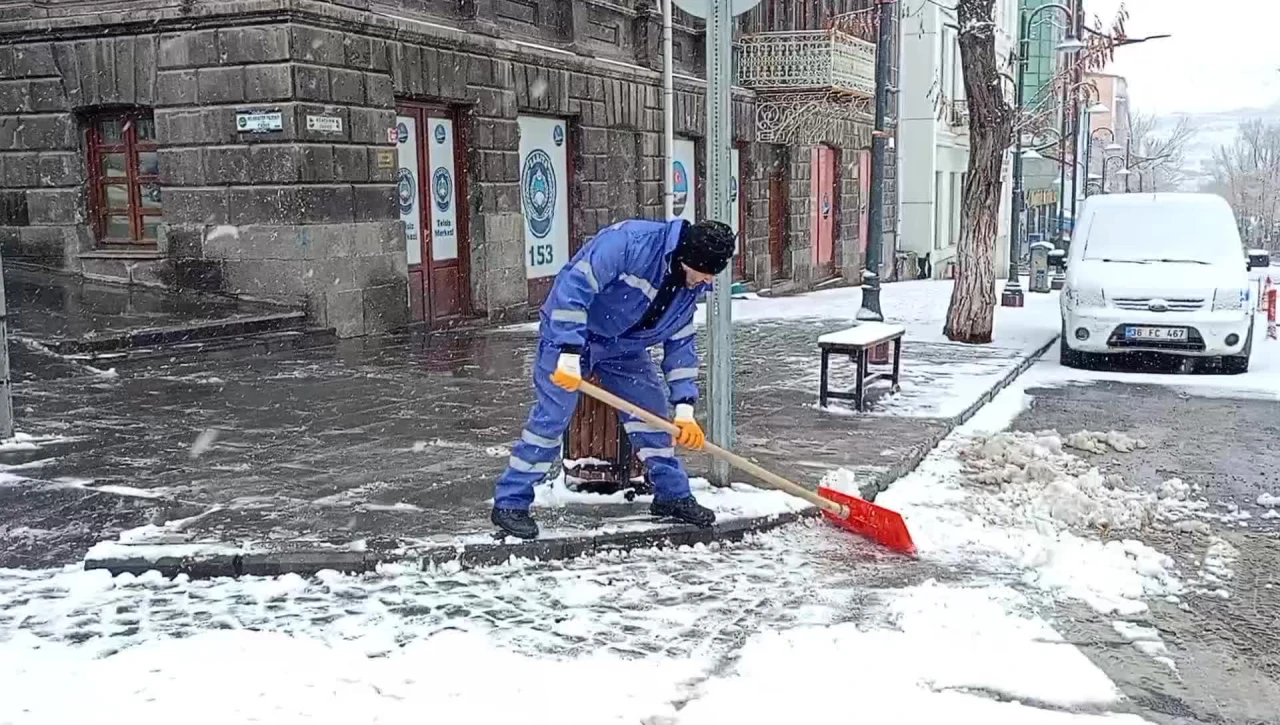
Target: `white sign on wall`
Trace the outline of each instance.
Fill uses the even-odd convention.
[[[568,204],[569,182],[567,170],[567,125],[563,120],[521,115],[518,120],[520,132],[520,189],[521,207],[524,219],[526,276],[530,279],[554,276],[569,259],[569,231]]]
[[[743,202],[742,197],[742,182],[739,149],[733,148],[731,152],[730,205],[731,219],[729,224],[735,236],[735,255],[740,254],[740,242],[741,234],[740,227],[741,211]]]
[[[263,111],[259,112],[242,112],[236,113],[236,126],[238,132],[261,133],[280,131],[283,129],[283,116],[281,111]]]
[[[672,157],[671,179],[673,193],[672,212],[675,217],[684,219],[692,223],[697,221],[697,191],[695,183],[696,170],[695,161],[695,145],[692,140],[675,139]]]
[[[397,197],[401,220],[405,226],[406,253],[408,265],[417,265],[422,263],[419,200],[420,196],[417,135],[416,120],[412,117],[398,116],[396,126],[398,162]]]
[[[454,133],[452,121],[447,119],[429,118],[428,165],[431,170],[430,183],[430,195],[433,233],[431,245],[433,261],[455,260],[458,255],[457,204],[457,180],[454,156]]]

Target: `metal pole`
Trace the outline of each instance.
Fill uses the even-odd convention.
[[[730,193],[732,132],[731,115],[731,47],[733,18],[731,0],[712,0],[706,28],[707,110],[708,219],[731,224]],[[711,441],[722,448],[733,448],[732,394],[733,389],[731,294],[733,264],[731,264],[716,277],[710,303],[707,307],[709,335],[709,396],[710,400],[709,431]],[[712,483],[726,487],[730,482],[730,465],[717,459],[712,465]]]
[[[1006,284],[1000,300],[1003,307],[1023,307],[1024,297],[1021,289],[1017,268],[1020,246],[1020,225],[1024,204],[1024,194],[1021,115],[1024,102],[1025,73],[1029,51],[1029,16],[1025,8],[1020,13],[1017,63],[1018,67],[1015,100],[1015,117],[1017,121],[1014,128],[1015,144],[1012,166],[1013,182],[1010,227],[1008,274]]]
[[[1059,143],[1060,157],[1060,182],[1057,195],[1059,200],[1058,207],[1058,217],[1057,234],[1060,238],[1064,235],[1066,202],[1066,168],[1068,129],[1067,110],[1069,84],[1064,72],[1063,77],[1063,89],[1060,110],[1061,115],[1060,124],[1060,139]]]
[[[1130,172],[1125,175],[1125,193],[1130,193],[1130,184],[1129,180],[1132,175],[1131,148],[1132,137],[1126,139],[1125,162],[1125,168]]]
[[[1106,182],[1107,167],[1109,158],[1106,156],[1104,150],[1104,156],[1102,160],[1103,165],[1101,170],[1100,191],[1104,196],[1107,193]]]
[[[662,4],[663,83],[664,103],[664,135],[663,139],[664,155],[663,188],[664,210],[664,219],[669,221],[674,217],[673,210],[674,193],[673,186],[674,128],[673,52],[672,47],[672,0],[665,0]]]
[[[1085,141],[1084,166],[1083,175],[1085,180],[1084,191],[1085,198],[1089,195],[1088,188],[1089,172],[1093,134],[1091,130],[1092,124],[1091,115],[1088,119],[1088,125],[1090,132]]]
[[[9,364],[6,297],[4,288],[2,260],[0,263],[0,441],[14,438],[14,425],[12,403],[12,389]]]
[[[868,232],[867,252],[862,283],[861,306],[854,318],[861,321],[884,321],[880,298],[880,271],[884,263],[884,216],[887,139],[886,123],[888,111],[893,15],[897,0],[877,0],[879,4],[875,72],[874,125],[872,139],[871,175],[869,187]]]
[[[1079,154],[1081,143],[1080,136],[1081,104],[1078,97],[1079,86],[1083,79],[1082,64],[1077,60],[1073,59],[1072,117],[1073,122],[1072,131],[1072,195],[1071,199],[1073,230],[1077,219],[1077,200],[1078,196],[1077,177],[1079,166]],[[1074,33],[1073,37],[1080,38],[1083,33],[1083,22],[1082,4],[1081,0],[1076,0],[1073,4],[1074,10],[1071,22]]]

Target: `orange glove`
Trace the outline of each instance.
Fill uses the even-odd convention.
[[[676,443],[684,447],[699,451],[704,447],[706,438],[704,432],[694,418],[693,406],[686,403],[676,404],[676,414],[674,423],[679,429],[679,434],[676,438]]]
[[[562,388],[569,391],[577,391],[582,381],[580,365],[580,355],[572,353],[561,353],[558,359],[557,367],[550,377],[553,383]]]

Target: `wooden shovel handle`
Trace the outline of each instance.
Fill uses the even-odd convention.
[[[851,515],[848,507],[820,496],[816,493],[762,468],[748,460],[717,446],[707,441],[702,450],[711,456],[725,461],[735,468],[750,474],[778,489],[805,500],[843,519]],[[638,418],[669,433],[674,437],[679,435],[680,429],[671,422],[664,419],[591,383],[584,381],[579,385],[579,390],[591,397]]]

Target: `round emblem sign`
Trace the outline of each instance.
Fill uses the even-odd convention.
[[[526,156],[522,171],[522,192],[524,212],[531,233],[538,238],[545,238],[553,228],[557,188],[555,174],[551,158],[542,149],[535,149]]]
[[[564,142],[565,136],[564,130],[562,126],[556,125],[553,130],[553,142],[558,147],[562,146]]]
[[[688,201],[688,180],[686,171],[682,162],[678,161],[673,161],[673,175],[672,185],[673,193],[673,214],[677,216],[681,215]]]
[[[830,197],[828,192],[824,192],[823,196],[821,209],[823,217],[826,217],[830,215],[831,205]]]
[[[411,171],[407,168],[399,168],[397,189],[398,199],[400,210],[402,214],[409,214],[413,209],[416,193],[416,185]]]
[[[730,181],[730,188],[729,199],[731,203],[737,202],[739,188],[737,179],[731,176]]]
[[[447,136],[445,128],[442,124],[437,124],[434,131],[434,136],[437,143],[442,145],[445,141]]]
[[[404,143],[408,140],[409,136],[407,125],[403,123],[399,123],[396,128],[397,141],[400,143]]]
[[[449,208],[452,194],[452,187],[451,176],[447,169],[440,167],[435,170],[432,180],[433,195],[436,208],[441,212],[447,212]]]

